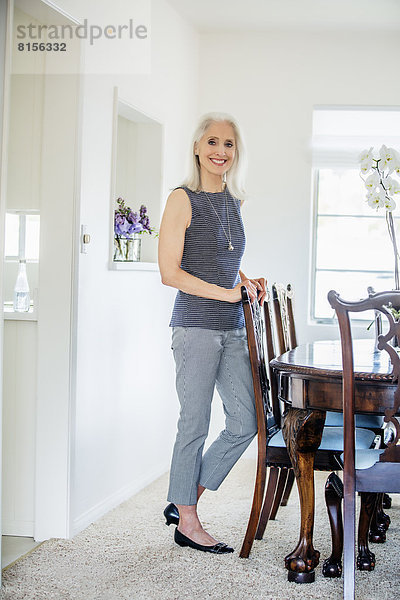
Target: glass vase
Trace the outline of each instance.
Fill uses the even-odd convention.
[[[141,245],[142,239],[140,234],[139,233],[135,233],[132,242],[132,260],[135,262],[139,262],[141,259]]]
[[[127,238],[119,236],[114,236],[114,262],[139,262],[141,255],[141,238],[139,234],[134,234],[133,238]]]

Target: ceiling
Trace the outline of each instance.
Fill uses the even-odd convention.
[[[400,31],[400,0],[167,0],[186,21],[190,22],[199,32],[234,31],[265,31],[277,29],[308,31],[331,30],[376,31]]]

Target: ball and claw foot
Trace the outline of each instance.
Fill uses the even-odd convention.
[[[384,525],[380,524],[376,529],[372,530],[373,529],[370,530],[368,538],[369,542],[374,543],[385,543],[386,541],[386,529]]]
[[[335,561],[330,557],[324,561],[322,568],[322,573],[324,577],[329,578],[340,578],[342,574],[342,565],[341,561]]]
[[[370,571],[374,570],[375,566],[375,554],[368,550],[364,550],[359,552],[357,558],[356,565],[357,563],[357,569],[361,571]]]
[[[312,548],[298,548],[292,553],[285,558],[285,566],[288,571],[288,581],[299,583],[313,583],[315,580],[315,568],[319,563],[319,559],[320,555],[319,551],[315,550]]]

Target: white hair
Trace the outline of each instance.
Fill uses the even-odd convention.
[[[201,139],[210,125],[216,122],[226,122],[231,125],[234,131],[235,139],[235,155],[232,165],[226,174],[226,183],[231,195],[243,201],[245,197],[244,184],[244,174],[246,167],[246,151],[239,127],[235,119],[229,114],[217,112],[211,112],[202,116],[194,133],[191,146],[191,159],[188,175],[182,184],[195,192],[201,191],[200,163],[198,157],[195,153],[195,146]]]

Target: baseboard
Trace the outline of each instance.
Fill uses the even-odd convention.
[[[140,491],[168,471],[170,464],[168,462],[140,478],[123,487],[88,510],[83,513],[78,517],[73,520],[71,536],[74,536],[96,521],[108,512]]]
[[[2,523],[2,535],[14,536],[29,537],[33,537],[34,533],[34,521],[26,521],[10,520],[4,519]]]

